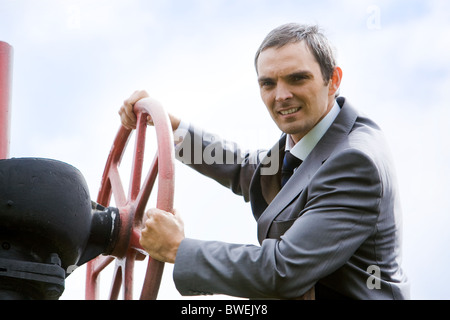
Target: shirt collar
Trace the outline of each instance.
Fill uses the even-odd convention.
[[[320,140],[332,124],[336,118],[340,111],[340,108],[336,101],[335,101],[334,105],[328,114],[296,144],[295,145],[291,135],[287,135],[285,151],[290,150],[291,154],[300,159],[304,161]]]

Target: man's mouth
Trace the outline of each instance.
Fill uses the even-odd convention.
[[[282,115],[289,115],[297,112],[302,108],[298,107],[297,108],[293,108],[285,110],[280,111],[278,112]]]

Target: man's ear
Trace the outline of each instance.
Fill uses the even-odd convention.
[[[339,90],[343,74],[342,70],[340,67],[336,67],[331,78],[329,86],[329,96],[335,96],[338,91]]]

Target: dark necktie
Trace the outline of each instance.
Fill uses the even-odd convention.
[[[294,156],[288,151],[286,151],[284,156],[281,175],[282,175],[281,180],[281,187],[283,187],[287,182],[292,175],[294,171],[302,162],[302,160]]]

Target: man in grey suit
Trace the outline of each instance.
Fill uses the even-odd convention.
[[[338,96],[343,71],[336,65],[332,48],[325,36],[315,26],[287,24],[273,30],[264,40],[256,55],[255,64],[262,98],[272,118],[283,134],[280,140],[268,151],[244,153],[235,145],[223,141],[170,115],[175,136],[183,138],[176,148],[178,158],[199,172],[214,179],[251,203],[253,214],[257,222],[260,246],[234,244],[185,238],[181,219],[178,213],[173,214],[156,209],[149,210],[145,227],[142,233],[141,243],[151,256],[159,260],[174,263],[174,282],[182,295],[219,294],[251,298],[297,299],[315,293],[315,299],[404,299],[409,297],[409,284],[401,266],[401,212],[394,170],[382,132],[376,124],[356,111],[346,99]],[[148,94],[144,91],[136,91],[119,110],[124,127],[135,128],[134,103]],[[293,158],[294,168],[287,168]]]

